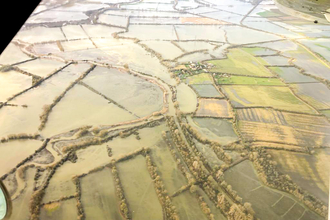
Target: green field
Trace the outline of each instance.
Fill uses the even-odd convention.
[[[192,76],[187,78],[186,82],[190,84],[211,84],[213,83],[212,76],[210,74],[206,73],[200,73],[202,74],[194,75]]]
[[[285,85],[280,79],[276,78],[262,78],[256,77],[238,76],[230,76],[216,75],[215,80],[216,78],[216,83],[221,84],[234,84],[253,85]]]
[[[211,69],[211,71],[216,72],[224,73],[241,75],[256,76],[272,76],[272,73],[265,67],[263,66],[267,64],[267,63],[261,59],[257,57],[255,57],[242,49],[238,48],[233,48],[235,49],[230,49],[227,55],[227,59],[220,60],[216,60],[206,61],[216,66]]]
[[[316,111],[300,100],[294,95],[288,87],[263,86],[229,85],[225,85],[227,86],[222,86],[223,90],[227,96],[231,101],[232,105],[236,107],[257,107],[255,106],[272,107],[278,109],[292,111],[310,113],[316,113]]]

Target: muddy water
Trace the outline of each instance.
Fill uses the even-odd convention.
[[[276,36],[276,35],[266,33],[242,27],[234,26],[229,26],[223,28],[227,33],[227,35],[229,43],[236,44],[254,43],[266,41],[277,40],[281,39],[282,38]]]
[[[18,47],[11,43],[10,43],[3,52],[0,56],[0,64],[7,65],[16,63],[31,59],[32,58],[28,56],[21,51]]]
[[[59,199],[62,196],[67,196],[74,195],[75,191],[75,186],[72,181],[72,177],[76,175],[80,175],[89,171],[97,167],[107,164],[111,162],[111,158],[109,158],[107,154],[107,149],[103,146],[98,145],[94,146],[91,146],[85,149],[77,151],[77,155],[78,159],[76,163],[73,163],[69,161],[65,162],[62,166],[57,169],[54,175],[50,181],[49,185],[46,190],[46,194],[43,200],[45,202]]]
[[[132,38],[137,38],[141,40],[156,40],[160,39],[167,40],[177,40],[177,38],[174,27],[171,25],[130,25],[127,33],[120,34],[120,36]]]
[[[66,37],[66,39],[70,40],[75,39],[88,38],[88,37],[85,32],[81,27],[80,25],[66,25],[68,26],[63,26],[62,29]]]
[[[91,91],[85,87],[81,85],[77,85],[69,91],[65,96],[53,109],[49,117],[45,128],[42,132],[44,135],[49,136],[64,132],[76,128],[86,125],[108,125],[115,124],[126,121],[137,119],[138,118],[127,111],[117,106],[101,96]],[[109,117],[109,115],[116,116],[114,117]]]
[[[181,42],[177,42],[178,45],[186,51],[189,52],[200,50],[211,50],[215,48],[215,45],[213,45],[209,43],[202,41],[186,41]]]
[[[124,31],[126,29],[115,27],[111,27],[103,25],[82,25],[83,28],[87,35],[92,38],[94,37],[97,38],[106,38],[104,37],[112,38],[112,34],[118,32]]]
[[[145,45],[151,49],[155,51],[161,55],[163,59],[167,59],[172,60],[184,53],[179,49],[179,48],[170,42],[168,41],[142,41],[141,43]]]
[[[14,71],[10,71],[6,72],[0,72],[0,89],[1,87],[0,94],[0,100],[1,102],[5,102],[8,98],[13,96],[13,95],[18,93],[25,89],[26,89],[32,86],[32,77],[30,76],[24,75],[18,72]]]
[[[61,51],[57,43],[49,43],[45,44],[35,44],[32,48],[32,52],[41,56],[44,56],[49,54],[58,53]]]
[[[232,123],[229,121],[224,119],[204,118],[195,118],[187,117],[189,124],[195,127],[202,135],[211,140],[217,141],[221,144],[228,144],[237,141],[238,139],[237,135],[233,129]]]
[[[187,85],[183,83],[182,83],[177,86],[177,100],[179,104],[179,107],[182,112],[186,113],[195,111],[197,103],[197,96],[193,90]]]
[[[148,148],[156,148],[157,145],[162,139],[161,135],[162,131],[167,130],[165,123],[161,125],[156,127],[150,128],[145,128],[138,130],[138,134],[140,138],[139,141],[134,134],[128,137],[124,138],[119,138],[121,137],[116,138],[111,141],[104,144],[102,145],[105,147],[110,147],[112,150],[112,154],[113,154],[112,158],[116,159],[133,152],[134,151],[143,148],[143,147]]]
[[[140,117],[143,117],[149,115],[154,112],[162,109],[163,101],[163,93],[161,89],[156,85],[147,81],[142,78],[128,74],[127,72],[114,69],[102,68],[98,67],[88,75],[83,81],[97,90],[120,105],[124,106],[127,110],[131,112]]]
[[[225,42],[224,32],[220,27],[222,26],[216,25],[175,25],[175,28],[178,34],[179,40],[199,40],[212,41]]]
[[[198,203],[197,198],[193,195],[188,190],[181,194],[173,198],[173,203],[177,209],[178,214],[180,218],[180,219],[193,220],[198,219],[205,220],[209,219],[204,214],[201,209]]]
[[[51,41],[61,40],[65,40],[65,38],[63,34],[60,29],[61,28],[53,28],[39,27],[35,27],[30,29],[29,29],[18,32],[18,33],[15,37],[15,39],[19,39],[19,40],[30,43],[37,43]]]
[[[40,123],[39,115],[43,112],[43,106],[51,104],[55,98],[61,94],[65,89],[85,71],[91,66],[87,64],[79,64],[77,65],[71,65],[66,68],[62,71],[54,75],[37,87],[32,89],[21,95],[11,101],[12,104],[26,105],[29,107],[25,108],[20,107],[18,108],[13,108],[9,106],[6,106],[0,109],[0,121],[3,126],[0,127],[0,136],[11,134],[20,133],[32,133],[36,132]],[[14,121],[20,121],[20,123],[11,123]]]
[[[160,61],[156,57],[150,53],[146,53],[146,51],[140,46],[136,44],[131,40],[105,39],[93,39],[95,43],[105,55],[102,56],[106,56],[107,63],[111,64],[115,66],[123,66],[128,63],[130,70],[134,70],[146,74],[153,76],[158,77],[162,80],[171,85],[175,85],[175,80],[171,78],[169,72],[165,66],[161,65]]]
[[[61,44],[65,52],[66,51],[70,51],[83,50],[94,49],[95,47],[91,41],[87,39],[83,40],[70,41],[62,42]]]
[[[156,165],[162,179],[167,190],[170,195],[177,191],[179,188],[187,184],[187,180],[186,179],[182,173],[177,167],[176,161],[175,161],[170,152],[164,141],[160,141],[153,147],[151,152],[152,158]]]
[[[119,211],[119,202],[117,198],[115,188],[114,181],[113,177],[109,168],[105,168],[104,170],[94,173],[90,174],[86,176],[81,179],[82,197],[82,202],[86,216],[86,219],[96,219],[100,220],[113,219],[122,219],[121,215]]]
[[[59,69],[65,65],[65,63],[53,60],[41,59],[37,59],[32,61],[30,61],[16,66],[29,73],[37,75],[43,77],[45,77]]]
[[[158,220],[163,219],[162,209],[155,191],[152,179],[151,179],[147,169],[146,160],[143,156],[137,156],[137,157],[128,161],[120,162],[117,166],[122,185],[124,189],[128,204],[132,213],[132,218],[138,220],[147,219],[151,219]],[[148,212],[144,211],[148,209]],[[134,169],[131,168],[134,167]]]
[[[28,220],[30,215],[29,208],[29,204],[30,198],[33,192],[34,184],[34,178],[36,171],[34,168],[28,168],[25,173],[26,187],[21,195],[16,199],[12,201],[12,206],[13,208],[12,213],[10,219],[15,220]]]
[[[41,147],[41,141],[33,140],[14,140],[16,141],[12,141],[5,143],[0,143],[0,168],[1,166],[0,176],[1,176],[8,172],[12,169],[19,163],[27,157],[33,154],[35,150],[36,150]]]
[[[128,24],[128,17],[126,17],[111,15],[101,14],[98,19],[99,22],[101,23],[105,23],[105,24],[117,26],[121,27],[126,28]]]
[[[208,60],[212,59],[212,56],[206,52],[194,52],[196,53],[188,54],[177,59],[178,62],[181,63],[186,63],[191,61],[194,62],[198,62],[206,60]]]
[[[29,18],[26,22],[35,24],[35,23],[54,22],[73,21],[78,21],[88,19],[88,16],[82,12],[72,12],[58,11],[53,10],[49,11],[46,11]]]
[[[122,5],[121,8],[126,9],[133,10],[131,9],[140,10],[150,10],[155,11],[153,10],[162,11],[174,11],[173,6],[172,4],[165,4],[159,3],[157,4],[145,2],[143,2],[139,3],[126,5]]]

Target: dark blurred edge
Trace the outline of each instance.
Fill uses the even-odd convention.
[[[0,20],[1,22],[1,33],[0,42],[1,40],[0,55],[20,29],[31,14],[41,1],[42,0],[5,0],[1,2]]]

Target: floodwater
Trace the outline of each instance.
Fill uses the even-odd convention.
[[[21,51],[18,47],[11,43],[10,43],[3,52],[0,57],[0,63],[4,65],[12,64],[17,63],[31,59],[32,58],[28,56]]]
[[[28,62],[17,65],[20,69],[38,76],[42,77],[46,77],[57,70],[58,70],[62,67],[65,66],[65,63],[53,60],[43,59],[37,59]]]
[[[187,85],[183,83],[182,83],[177,86],[177,98],[179,105],[179,107],[181,111],[186,113],[195,111],[197,103],[197,97],[194,91]]]
[[[168,41],[142,41],[141,43],[145,45],[151,49],[155,51],[161,55],[163,59],[170,60],[172,60],[179,56],[183,54],[182,50],[170,42]]]
[[[207,220],[218,219],[286,219],[315,220],[324,219],[327,213],[328,169],[324,166],[329,160],[330,134],[330,92],[328,82],[330,74],[329,55],[329,25],[319,24],[297,17],[295,13],[282,11],[270,0],[220,0],[90,0],[86,1],[66,0],[46,0],[41,2],[0,56],[0,176],[12,199],[13,211],[8,220],[47,219],[55,220],[70,219],[124,219],[125,204],[132,220],[161,219]],[[279,183],[291,187],[289,192],[280,191]],[[252,205],[248,218],[246,212],[237,210]],[[227,201],[225,209],[222,205],[222,197]],[[305,198],[297,193],[301,188]],[[110,169],[115,166],[118,175]],[[40,189],[38,197],[33,196]],[[263,174],[262,169],[270,171]]]
[[[102,220],[109,219],[122,219],[122,218],[119,212],[119,202],[116,198],[114,180],[110,168],[106,168],[101,171],[91,174],[85,177],[81,178],[82,198],[82,202],[87,219],[98,219]],[[97,209],[95,209],[95,206],[100,207]]]
[[[49,136],[64,132],[79,127],[86,125],[99,124],[105,125],[118,124],[118,123],[133,120],[138,118],[125,110],[112,103],[109,103],[109,101],[101,96],[93,92],[81,85],[76,85],[73,89],[68,92],[60,103],[54,107],[49,117],[46,127],[42,133]],[[107,117],[108,114],[116,115],[116,117]]]
[[[1,87],[0,96],[0,101],[4,102],[9,98],[18,93],[23,89],[26,89],[32,86],[32,77],[30,76],[24,75],[18,72],[14,71],[9,71],[7,72],[0,72],[0,89]],[[11,85],[12,86],[7,86],[7,85]]]
[[[1,156],[0,157],[1,158],[0,162],[1,170],[0,175],[3,175],[14,168],[15,168],[16,164],[20,163],[22,161],[27,157],[33,154],[35,150],[36,150],[41,147],[42,143],[41,141],[35,140],[15,140],[5,143],[0,143]]]
[[[14,108],[10,106],[6,106],[1,109],[0,113],[0,117],[1,123],[5,126],[0,127],[0,133],[2,136],[10,134],[21,133],[33,133],[37,132],[38,127],[40,123],[39,115],[43,112],[43,108],[45,105],[49,105],[53,103],[54,99],[60,95],[63,91],[65,89],[85,71],[91,66],[87,64],[79,64],[77,65],[70,65],[63,70],[54,75],[44,82],[38,87],[32,89],[28,91],[16,98],[11,101],[11,104],[27,105],[27,108],[19,107]],[[12,120],[19,121],[21,123],[12,123]]]
[[[138,156],[132,160],[121,162],[117,165],[120,179],[125,192],[130,209],[132,212],[132,218],[137,220],[142,219],[153,219],[157,220],[163,219],[162,209],[159,203],[153,184],[154,184],[147,170],[146,159],[142,156]],[[136,169],[132,169],[133,166]],[[148,212],[144,211],[148,209]]]

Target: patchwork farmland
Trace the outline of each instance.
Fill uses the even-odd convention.
[[[280,219],[319,220],[327,218],[329,201],[330,95],[329,25],[320,19],[317,23],[287,14],[277,8],[273,1],[157,0],[124,0],[56,1],[43,0],[31,15],[0,57],[0,179],[8,191],[11,202],[10,220],[78,219],[83,220],[103,219],[136,220],[154,219],[185,220],[206,219],[235,220]]]

